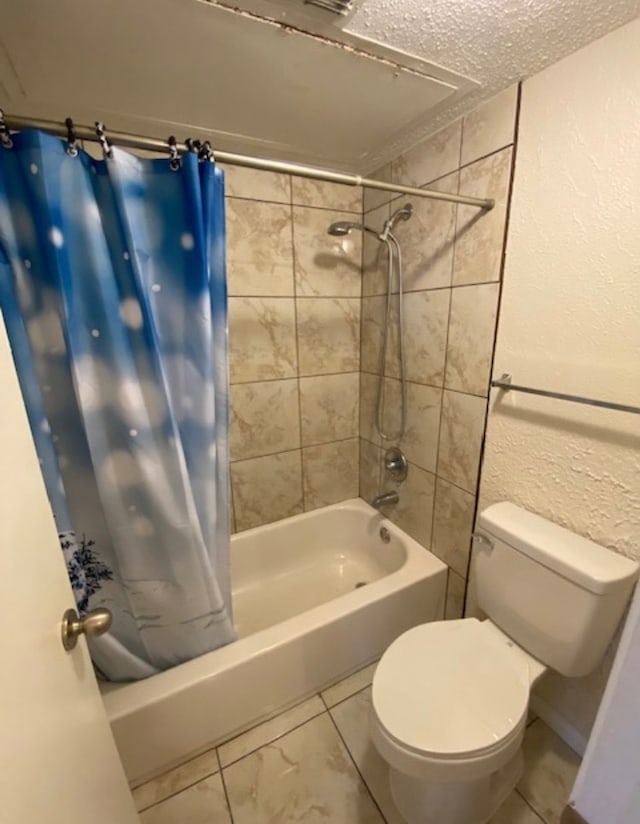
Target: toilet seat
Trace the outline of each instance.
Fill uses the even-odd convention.
[[[424,624],[407,631],[392,643],[380,660],[373,679],[372,702],[374,717],[374,739],[392,763],[395,751],[403,763],[415,761],[414,775],[435,762],[441,767],[468,764],[480,765],[484,762],[502,762],[519,743],[525,725],[530,691],[527,664],[505,644],[501,644],[476,618]]]

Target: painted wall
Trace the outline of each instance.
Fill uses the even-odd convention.
[[[232,526],[239,531],[358,495],[358,396],[360,345],[361,239],[358,233],[343,239],[329,237],[326,230],[332,221],[362,219],[362,192],[358,189],[234,167],[226,170],[227,245],[231,403],[231,472],[233,505]]]
[[[516,383],[640,405],[640,55],[640,23],[638,19],[524,82],[514,185],[494,373],[510,372]],[[496,391],[491,397],[480,493],[481,507],[506,498],[626,555],[640,559],[640,422],[636,416],[514,394],[503,397]],[[579,682],[550,677],[537,692],[573,733],[577,744],[588,735],[608,672],[606,661],[592,676]]]
[[[365,191],[365,222],[378,230],[392,211],[410,200],[415,210],[412,219],[398,224],[395,233],[402,247],[404,262],[405,347],[407,386],[407,427],[400,444],[410,463],[407,480],[398,486],[400,502],[382,511],[449,565],[447,617],[461,617],[485,417],[503,253],[506,210],[510,186],[517,90],[514,86],[378,171],[377,177],[395,182],[496,199],[496,208],[485,214],[474,208],[402,197],[387,202],[381,192]],[[367,500],[395,486],[382,467],[385,448],[399,441],[382,442],[374,426],[378,382],[381,370],[384,376],[384,429],[397,432],[400,391],[397,334],[392,337],[385,365],[380,362],[385,309],[386,249],[368,235],[363,245],[363,278],[360,407],[360,494]]]

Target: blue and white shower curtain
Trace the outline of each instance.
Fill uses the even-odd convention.
[[[15,135],[13,147],[0,146],[0,301],[46,485],[80,612],[106,605],[114,615],[110,633],[90,643],[95,666],[110,680],[141,679],[233,640],[229,571],[228,383],[223,172],[189,153],[173,171],[168,159],[143,160],[113,147],[111,157],[96,162],[87,152],[69,153],[65,142],[35,130]]]

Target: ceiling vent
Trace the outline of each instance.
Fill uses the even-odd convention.
[[[333,13],[338,15],[345,16],[349,14],[353,9],[354,4],[354,0],[304,0],[304,4],[313,6]]]

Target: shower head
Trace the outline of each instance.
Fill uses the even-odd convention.
[[[362,224],[348,221],[340,221],[331,224],[328,229],[328,234],[334,236],[344,236],[348,235],[353,231],[367,232],[377,237],[379,237],[378,233],[372,229]]]

